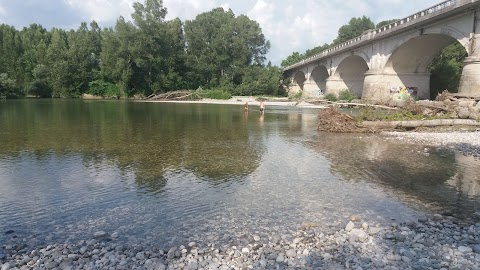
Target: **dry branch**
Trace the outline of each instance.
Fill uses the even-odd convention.
[[[377,128],[409,128],[428,127],[451,126],[480,126],[480,122],[474,120],[462,119],[437,119],[433,120],[423,120],[401,121],[364,121],[360,124],[362,127]]]

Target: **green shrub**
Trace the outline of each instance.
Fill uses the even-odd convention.
[[[325,99],[332,102],[336,102],[338,100],[336,95],[333,93],[329,93],[325,95]]]
[[[348,89],[346,89],[339,92],[338,100],[344,100],[349,102],[357,98],[357,96],[353,93],[354,92]]]
[[[102,80],[96,80],[89,83],[89,87],[87,93],[95,96],[110,97],[114,97],[118,98],[123,96],[122,92],[121,87],[116,84],[109,83]]]
[[[206,98],[212,99],[227,100],[231,98],[232,98],[232,94],[223,90],[218,89],[214,89],[212,90],[208,90],[205,95]]]
[[[290,96],[290,99],[293,100],[300,100],[303,96],[303,92],[301,91],[298,92]]]

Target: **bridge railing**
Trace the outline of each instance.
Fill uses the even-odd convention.
[[[289,70],[302,65],[324,57],[331,53],[344,48],[350,47],[361,42],[361,41],[373,39],[377,34],[384,33],[392,31],[397,27],[409,23],[425,16],[431,14],[441,11],[447,8],[454,7],[459,0],[448,0],[421,11],[399,20],[390,24],[374,29],[367,31],[362,35],[342,43],[329,48],[319,53],[305,59],[297,63],[287,67],[283,70]]]

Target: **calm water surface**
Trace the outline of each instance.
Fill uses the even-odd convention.
[[[12,229],[18,237],[35,235],[37,243],[68,242],[91,238],[94,231],[119,232],[121,241],[147,243],[167,246],[190,240],[202,241],[231,240],[253,232],[265,238],[268,234],[293,232],[308,223],[329,229],[343,226],[350,215],[359,215],[370,223],[385,223],[394,219],[405,221],[433,212],[447,213],[466,218],[480,209],[480,162],[472,157],[467,157],[448,149],[429,148],[426,155],[423,145],[404,144],[374,135],[342,135],[316,132],[317,110],[270,106],[263,117],[253,106],[248,114],[244,113],[243,106],[67,100],[19,100],[0,102],[0,244],[12,236],[3,234]]]

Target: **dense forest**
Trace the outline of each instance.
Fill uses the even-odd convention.
[[[14,98],[28,95],[40,97],[78,97],[85,93],[100,96],[126,98],[135,96],[144,97],[174,90],[191,89],[207,89],[224,91],[233,95],[285,95],[285,87],[282,69],[265,63],[270,44],[265,38],[258,23],[243,15],[237,16],[230,10],[219,8],[200,14],[194,19],[183,22],[179,19],[166,20],[167,11],[162,0],[147,0],[143,3],[133,4],[134,12],[129,20],[119,17],[114,27],[102,28],[94,21],[88,24],[83,22],[77,30],[67,30],[55,28],[48,30],[36,23],[20,30],[5,24],[0,25],[0,98]],[[432,96],[446,89],[452,92],[457,92],[462,69],[461,63],[466,56],[464,49],[458,42],[445,48],[430,66]],[[338,30],[338,35],[331,44],[325,44],[308,50],[304,53],[294,52],[281,63],[281,67],[286,67],[359,35],[368,30],[386,25],[397,20],[383,21],[376,25],[366,16],[353,18]]]
[[[237,16],[230,10],[226,11],[221,7],[199,15],[195,19],[183,22],[179,19],[166,21],[167,10],[161,0],[146,0],[142,3],[135,3],[131,20],[119,17],[114,27],[101,29],[96,22],[82,23],[78,29],[69,31],[55,28],[48,30],[37,24],[33,24],[20,30],[5,24],[0,25],[0,98],[17,97],[28,95],[43,97],[78,97],[84,93],[103,96],[120,97],[147,96],[151,94],[183,89],[219,89],[240,95],[282,94],[283,89],[281,83],[282,73],[281,69],[265,63],[265,56],[271,44],[266,40],[258,23],[243,15]]]
[[[448,90],[450,92],[458,92],[462,69],[462,61],[466,58],[467,54],[464,48],[459,42],[456,42],[448,46],[434,59],[429,68],[431,75],[430,91],[431,97],[436,97],[436,95],[444,90]],[[366,31],[384,26],[397,21],[396,19],[383,21],[375,25],[370,18],[364,16],[360,18],[352,18],[349,23],[339,28],[337,38],[330,44],[325,44],[308,50],[304,53],[294,52],[284,60],[282,62],[281,66],[286,67],[317,54],[329,48],[361,35]]]

